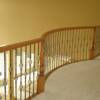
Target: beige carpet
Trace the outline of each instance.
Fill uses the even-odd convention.
[[[65,66],[59,69],[50,75],[46,83],[45,92],[41,94],[34,98],[32,99],[35,100],[100,100],[100,57],[99,57],[94,60],[81,62],[68,65]]]

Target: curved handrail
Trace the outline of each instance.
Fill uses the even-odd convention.
[[[100,27],[99,25],[97,26],[82,26],[78,27],[80,26],[72,27],[65,27],[53,29],[46,32],[42,34],[41,38],[44,38],[46,35],[51,34],[55,32],[66,30],[77,29],[84,29],[88,28],[86,29],[91,28],[95,28]]]
[[[32,44],[34,42],[35,43],[40,41],[44,38],[45,38],[46,35],[56,32],[64,30],[77,29],[84,29],[88,28],[86,29],[91,28],[95,28],[100,27],[99,25],[97,26],[82,26],[78,27],[80,26],[75,27],[71,27],[59,28],[48,31],[44,33],[40,36],[40,38],[30,40],[16,43],[12,44],[4,45],[5,46],[0,46],[0,52],[1,52],[13,49],[22,47],[23,46],[27,46],[25,45]]]

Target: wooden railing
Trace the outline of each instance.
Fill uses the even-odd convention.
[[[84,27],[78,28],[78,27],[76,28],[65,28],[57,30],[51,31],[47,33],[46,33],[45,37],[44,46],[45,49],[44,50],[45,66],[46,70],[45,73],[47,74],[58,67],[63,65],[66,64],[76,62],[82,60],[93,59],[91,58],[95,55],[93,54],[94,48],[94,36],[95,28],[93,27]]]
[[[0,87],[1,88],[0,90],[2,97],[3,100],[15,100],[13,99],[21,100],[28,99],[34,95],[38,93],[39,93],[39,86],[38,79],[40,83],[40,76],[42,72],[41,69],[43,64],[40,63],[42,63],[40,59],[41,58],[42,60],[42,52],[44,52],[40,50],[42,50],[42,39],[37,39],[35,40],[26,41],[24,42],[15,44],[2,47],[0,47],[0,51],[2,56],[2,65],[0,67],[4,70],[0,70],[2,71],[1,75],[2,77],[0,81],[2,82],[1,86]]]
[[[96,53],[95,54],[96,46],[96,34],[100,34],[100,33],[95,31],[99,28],[100,28],[100,27],[94,26],[92,27],[78,27],[66,28],[56,29],[48,32],[42,35],[41,38],[27,41],[10,45],[0,47],[0,68],[2,68],[0,74],[0,100],[25,100],[30,99],[37,94],[38,94],[44,91],[44,89],[45,81],[49,74],[55,70],[56,69],[66,64],[72,63],[85,60],[93,59],[95,56],[96,55],[100,53],[100,52]]]

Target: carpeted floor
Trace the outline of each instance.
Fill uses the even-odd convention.
[[[49,77],[46,83],[45,92],[41,94],[34,98],[32,99],[35,100],[100,100],[100,57],[99,57],[95,59],[94,60],[81,62],[68,65],[65,66],[57,70],[49,76]]]

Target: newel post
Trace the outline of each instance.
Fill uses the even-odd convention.
[[[38,77],[37,86],[37,92],[38,94],[44,91],[45,79],[44,70],[45,72],[44,65],[44,40],[41,41],[41,45],[40,58],[40,73]]]
[[[95,41],[96,31],[96,27],[94,27],[93,40],[92,44],[92,48],[90,50],[89,54],[89,58],[90,60],[94,58],[95,56]]]

